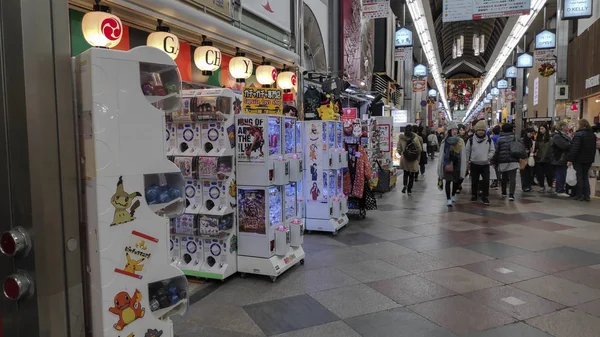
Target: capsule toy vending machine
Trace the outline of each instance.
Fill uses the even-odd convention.
[[[297,122],[296,118],[286,116],[283,123],[284,155],[290,164],[290,182],[284,186],[284,219],[286,224],[292,233],[291,238],[291,246],[298,246],[303,244],[304,225],[304,216],[298,214],[304,214],[300,211],[302,200],[299,200],[299,193],[298,186],[302,184],[302,178],[303,172],[302,167],[303,159],[301,153],[297,153]]]
[[[199,89],[182,91],[182,109],[171,114],[171,123],[176,126],[176,130],[185,134],[176,134],[179,141],[175,156],[169,157],[180,169],[185,178],[185,191],[186,205],[185,214],[174,220],[175,245],[180,244],[174,251],[175,258],[171,260],[187,275],[201,278],[224,279],[237,272],[237,241],[235,183],[235,113],[234,104],[236,100],[235,94],[230,89]],[[195,139],[191,142],[196,145],[197,151],[187,152],[185,132]],[[186,125],[193,121],[193,130],[198,130],[197,134],[189,132]]]
[[[342,142],[342,123],[335,121],[303,121],[304,159],[305,164],[303,193],[305,198],[306,230],[311,231],[321,231],[330,232],[337,236],[337,231],[348,223],[348,219],[342,211],[342,197],[338,192],[338,185],[342,186],[341,181],[338,177],[347,161],[346,152],[340,149]]]
[[[188,309],[187,281],[181,270],[169,263],[169,220],[181,215],[185,208],[184,179],[178,166],[167,159],[168,149],[165,145],[166,114],[180,108],[181,79],[175,62],[160,49],[144,46],[127,51],[92,48],[73,58],[75,76],[81,149],[84,160],[81,168],[85,181],[86,262],[92,335],[97,337],[150,336],[174,337],[173,324],[169,317],[174,314],[183,314]]]
[[[286,188],[289,183],[289,162],[284,159],[283,144],[284,121],[283,116],[273,115],[243,114],[236,117],[236,156],[238,171],[238,184],[237,188],[239,248],[238,253],[238,270],[242,276],[248,273],[270,276],[274,283],[279,275],[297,263],[304,263],[304,252],[301,244],[292,247],[292,235],[294,234],[286,220],[284,208]]]

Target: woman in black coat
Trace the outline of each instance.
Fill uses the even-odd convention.
[[[593,162],[594,162],[596,150],[596,137],[589,122],[585,119],[581,119],[579,122],[579,127],[573,139],[571,148],[569,152],[567,165],[574,167],[577,173],[577,187],[576,200],[581,200],[590,201],[589,171]]]

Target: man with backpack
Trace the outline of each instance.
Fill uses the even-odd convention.
[[[522,139],[516,136],[513,131],[513,124],[507,123],[502,126],[502,132],[495,145],[494,163],[498,163],[498,169],[501,173],[501,178],[502,198],[508,197],[510,202],[515,200],[516,174],[519,167],[519,161],[528,157],[527,151]],[[508,192],[508,196],[507,193],[507,187],[509,187]],[[508,185],[510,181],[510,187]]]
[[[472,196],[471,201],[476,202],[478,198],[477,195],[480,190],[481,192],[481,199],[484,205],[490,205],[489,198],[490,165],[494,157],[495,151],[494,145],[490,137],[486,133],[486,122],[482,120],[475,125],[475,133],[468,139],[466,147],[466,156],[470,168],[472,183]]]
[[[419,163],[421,154],[423,148],[421,138],[414,133],[412,125],[406,125],[404,134],[400,135],[397,147],[397,150],[401,157],[400,163],[400,167],[403,171],[403,185],[402,193],[407,193],[411,195],[415,176],[417,172],[419,172],[420,167]]]

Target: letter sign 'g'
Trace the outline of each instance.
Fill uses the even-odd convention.
[[[176,42],[174,37],[170,35],[166,35],[163,41],[163,50],[168,54],[173,54],[177,55],[179,51],[179,44],[177,40]]]

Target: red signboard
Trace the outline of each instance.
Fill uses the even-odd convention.
[[[420,80],[414,79],[412,80],[413,88],[413,92],[423,92],[426,90],[427,84],[426,80]]]
[[[357,108],[343,108],[343,113],[341,117],[341,120],[344,121],[349,120],[353,120],[357,118]]]

